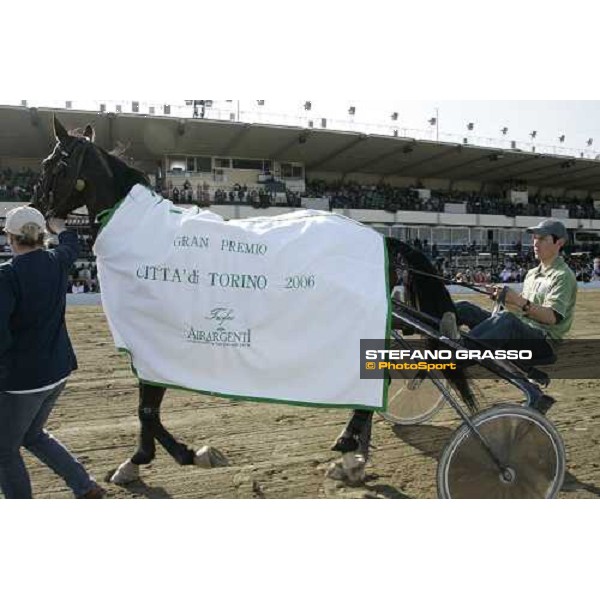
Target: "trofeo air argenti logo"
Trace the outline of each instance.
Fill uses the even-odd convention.
[[[233,309],[231,309],[220,307],[218,307],[211,310],[210,316],[204,317],[208,320],[216,320],[219,325],[221,325],[227,321],[233,321],[235,318]]]
[[[251,343],[251,329],[239,329],[227,327],[228,324],[236,320],[234,309],[223,307],[214,307],[204,319],[211,323],[201,326],[197,326],[187,323],[184,324],[184,337],[187,342],[198,344],[207,344],[216,347],[250,347]]]

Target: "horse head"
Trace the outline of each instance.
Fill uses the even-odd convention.
[[[128,166],[121,160],[97,146],[94,141],[95,135],[93,127],[88,124],[81,135],[68,131],[54,114],[53,127],[56,144],[52,152],[42,163],[42,169],[33,204],[37,208],[47,217],[65,218],[76,209],[87,206],[90,224],[94,224],[96,216],[103,211],[111,208],[126,195],[135,183],[149,184],[142,173]]]

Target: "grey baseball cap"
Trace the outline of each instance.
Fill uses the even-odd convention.
[[[568,239],[567,229],[561,221],[554,219],[548,219],[541,222],[536,227],[527,228],[526,232],[539,235],[552,235],[562,239]]]

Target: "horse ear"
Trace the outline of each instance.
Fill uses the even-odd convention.
[[[54,113],[53,118],[53,125],[54,133],[56,140],[60,143],[64,143],[68,141],[69,135],[67,131],[59,120]]]
[[[84,130],[83,134],[90,142],[94,142],[95,138],[95,132],[91,124],[87,124]]]

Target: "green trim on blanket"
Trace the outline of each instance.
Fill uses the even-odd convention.
[[[104,229],[120,206],[122,205],[126,198],[124,198],[117,202],[114,206],[99,213],[96,218],[100,225],[100,230]]]
[[[116,347],[118,351],[129,356],[131,370],[140,382],[163,388],[204,394],[232,400],[285,404],[292,406],[297,406],[319,408],[342,409],[349,409],[353,410],[358,409],[366,410],[376,412],[385,412],[387,405],[387,385],[386,388],[386,395],[384,404],[384,408],[376,408],[359,404],[335,404],[319,403],[299,402],[287,400],[226,394],[205,390],[200,390],[146,380],[141,378],[138,374],[133,362],[133,358],[131,353],[128,349]]]
[[[387,350],[391,349],[391,337],[392,315],[392,302],[389,277],[389,257],[387,245],[385,237],[383,237],[385,264],[385,290],[387,301],[387,318],[385,336]],[[383,392],[383,412],[387,412],[389,387],[391,383],[391,379],[388,377],[384,377]]]
[[[115,213],[125,201],[128,197],[131,191],[122,199],[110,208],[100,212],[97,216],[97,220],[100,224],[100,230],[102,230],[108,223],[111,220]],[[156,202],[156,206],[157,205],[164,201],[163,197],[151,191],[152,197],[157,197],[160,199]]]

